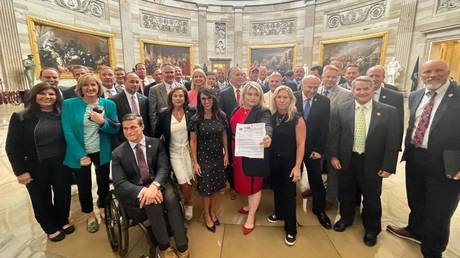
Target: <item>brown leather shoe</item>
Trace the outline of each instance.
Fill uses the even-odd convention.
[[[182,253],[178,251],[177,254],[179,258],[191,258],[191,253],[189,249],[184,252],[182,252]]]
[[[421,241],[415,238],[416,237],[405,228],[400,228],[395,226],[389,225],[388,225],[386,229],[387,231],[396,236],[403,239],[409,240],[418,244],[421,244]]]
[[[163,258],[178,258],[178,257],[175,252],[173,248],[172,247],[168,247],[166,250],[162,251],[160,251],[160,257]]]

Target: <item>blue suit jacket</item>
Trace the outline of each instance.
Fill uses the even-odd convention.
[[[75,98],[67,99],[63,102],[61,119],[64,135],[67,144],[64,162],[65,165],[71,168],[80,168],[80,159],[87,155],[84,145],[84,138],[83,119],[85,119],[86,108],[87,104],[79,97]],[[104,124],[100,128],[99,134],[100,138],[100,164],[102,165],[110,162],[111,158],[111,137],[118,132],[118,126],[114,123],[106,119]],[[116,107],[113,101],[103,98],[99,98],[98,105],[104,107],[105,118],[107,118],[113,121],[118,121]]]

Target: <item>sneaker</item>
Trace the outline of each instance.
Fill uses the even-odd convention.
[[[275,214],[273,214],[267,217],[267,221],[271,223],[276,223],[277,221],[281,221],[280,217],[279,219]]]
[[[193,206],[191,205],[186,205],[185,208],[185,218],[188,222],[189,221],[193,218]]]
[[[289,246],[293,246],[295,244],[296,240],[296,236],[288,234],[287,234],[285,238],[285,243]]]

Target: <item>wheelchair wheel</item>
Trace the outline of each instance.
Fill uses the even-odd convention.
[[[118,254],[122,257],[126,256],[128,252],[129,248],[129,224],[128,217],[125,210],[124,209],[120,203],[118,203],[119,211],[121,216],[118,218],[120,218],[119,223],[121,227],[120,228],[120,233]]]
[[[122,208],[119,203],[117,199],[112,195],[110,199],[107,203],[105,220],[107,236],[108,236],[109,242],[113,251],[118,252],[120,256],[124,256],[127,254],[129,242],[128,225],[126,220],[122,213]]]

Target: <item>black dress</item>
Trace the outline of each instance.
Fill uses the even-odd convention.
[[[197,153],[198,163],[201,169],[201,176],[197,176],[197,190],[200,195],[205,196],[210,196],[214,193],[225,187],[226,179],[224,170],[223,139],[222,135],[226,128],[226,124],[216,119],[205,119],[199,122],[193,121],[191,125],[191,131],[197,133]]]

